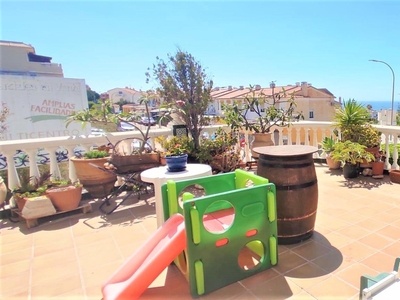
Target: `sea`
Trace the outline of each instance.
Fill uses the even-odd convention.
[[[366,105],[371,105],[373,110],[377,111],[386,109],[391,111],[392,103],[391,101],[384,101],[374,100],[372,101],[358,101],[356,102],[360,103],[366,107],[368,106]],[[394,105],[394,111],[396,111],[400,109],[400,101],[396,101],[396,99],[395,98]]]

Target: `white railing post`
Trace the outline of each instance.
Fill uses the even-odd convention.
[[[39,169],[37,163],[36,154],[37,156],[37,150],[33,149],[28,149],[30,150],[26,150],[27,155],[28,153],[29,159],[29,174],[31,178],[31,183],[35,183],[34,182],[37,177],[38,179],[40,175]],[[24,149],[19,149],[22,150]]]

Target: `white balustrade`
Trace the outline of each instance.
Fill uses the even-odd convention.
[[[22,140],[4,141],[0,141],[0,153],[7,159],[8,181],[8,186],[12,188],[19,185],[19,179],[16,170],[16,165],[14,159],[17,150],[21,150],[28,154],[30,158],[30,176],[37,176],[39,172],[37,165],[32,158],[36,156],[38,149],[43,149],[49,153],[50,172],[56,177],[60,176],[55,151],[61,147],[68,151],[69,156],[74,155],[74,151],[78,146],[88,151],[94,145],[103,145],[108,143],[108,141],[114,144],[118,141],[127,138],[141,138],[139,131],[130,131],[128,132],[121,132],[109,133],[104,137],[100,136],[92,137],[77,136],[69,137],[60,137]],[[276,127],[272,129],[274,142],[278,145],[290,144],[301,144],[319,147],[319,143],[324,137],[333,135],[334,128],[331,122],[298,121],[294,123],[288,128]],[[399,169],[397,162],[399,155],[396,145],[399,145],[400,130],[400,126],[392,126],[374,125],[382,134],[382,143],[384,143],[387,155],[385,166],[386,170],[395,169]],[[250,132],[246,131],[242,131],[241,136],[244,141],[243,153],[244,161],[248,162],[252,160],[250,151],[252,138]],[[172,136],[172,128],[153,128],[149,133],[151,146],[155,149],[155,145],[154,138],[160,136]],[[209,137],[220,127],[229,132],[229,127],[225,125],[212,125],[207,127],[202,131],[207,133]],[[76,180],[76,175],[73,165],[70,160],[69,165],[69,176],[71,180]],[[314,154],[314,158],[326,158],[320,151]],[[391,158],[389,156],[389,145],[394,144],[394,150]],[[393,158],[393,163],[388,162]]]

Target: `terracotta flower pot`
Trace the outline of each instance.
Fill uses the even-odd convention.
[[[78,207],[82,196],[82,186],[78,187],[70,185],[72,186],[61,187],[57,187],[51,188],[46,191],[47,196],[52,202],[56,209],[60,211],[67,211],[75,209]]]
[[[259,157],[259,154],[256,152],[252,150],[254,148],[259,147],[270,146],[274,146],[274,143],[272,139],[272,133],[254,133],[253,135],[254,139],[251,145],[251,152],[252,157],[257,158]]]
[[[372,175],[383,175],[385,162],[381,161],[375,161],[377,162],[372,162]]]
[[[400,184],[400,170],[391,170],[389,174],[389,175],[391,182]]]

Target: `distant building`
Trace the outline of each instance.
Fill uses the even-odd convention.
[[[51,63],[52,57],[40,55],[36,54],[35,49],[33,46],[19,42],[5,41],[0,41],[0,75],[32,76],[60,77],[64,77],[61,64]]]
[[[296,111],[302,112],[305,120],[320,121],[332,121],[333,116],[335,111],[335,107],[339,107],[341,103],[335,100],[335,96],[326,88],[316,88],[307,82],[304,82],[293,85],[277,86],[273,83],[267,88],[261,87],[259,84],[253,87],[256,91],[256,93],[263,94],[272,100],[272,95],[276,95],[278,93],[282,94],[284,88],[287,97],[281,97],[281,99],[277,105],[284,108],[287,104],[285,102],[293,92],[297,106]],[[222,104],[230,104],[237,100],[240,103],[245,97],[245,96],[250,94],[250,89],[242,86],[238,88],[229,86],[221,88],[218,87],[213,89],[211,96],[213,100],[209,107],[209,111],[215,111],[215,115],[223,116]]]

